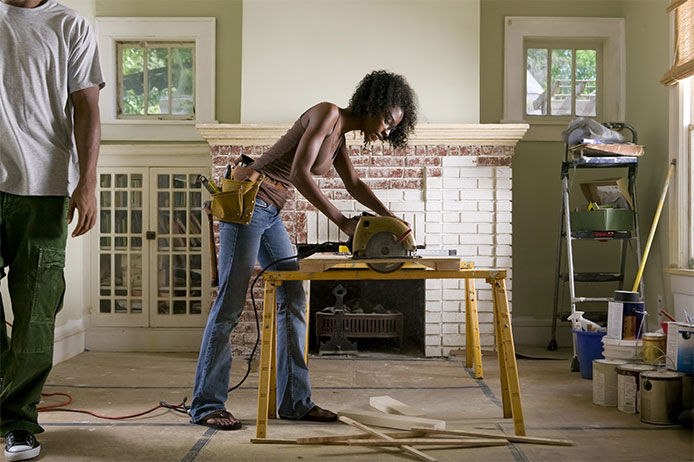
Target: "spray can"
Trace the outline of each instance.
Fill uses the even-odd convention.
[[[210,194],[217,194],[222,192],[221,188],[214,183],[214,181],[210,180],[209,180],[205,177],[201,175],[200,174],[199,179],[202,185],[207,189]]]

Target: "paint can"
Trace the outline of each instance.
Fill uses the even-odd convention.
[[[592,388],[593,388],[593,403],[600,406],[613,407],[617,405],[617,367],[627,363],[622,360],[596,359],[593,363]]]
[[[664,425],[677,424],[679,414],[681,410],[682,392],[682,373],[662,370],[663,371],[648,371],[640,373],[640,409],[641,421],[647,423]]]
[[[642,337],[642,353],[643,361],[648,364],[664,364],[666,355],[666,335],[663,333],[644,333]]]
[[[654,365],[640,364],[627,364],[617,367],[617,406],[618,410],[625,413],[634,414],[639,412],[639,394],[640,382],[639,377],[641,372],[652,371],[656,369]]]
[[[624,291],[616,290],[614,299],[608,302],[608,310],[607,337],[622,340],[633,340],[641,338],[643,326],[645,310],[645,303],[640,300],[640,296],[638,292]]]

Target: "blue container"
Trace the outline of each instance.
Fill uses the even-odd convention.
[[[605,358],[602,353],[603,349],[601,341],[606,332],[585,331],[573,330],[576,337],[577,352],[579,363],[581,377],[585,379],[592,379],[592,360]]]

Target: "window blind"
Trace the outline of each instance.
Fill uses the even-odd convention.
[[[694,41],[692,32],[694,31],[694,0],[671,0],[671,4],[668,6],[667,11],[675,11],[675,51],[674,62],[672,66],[664,75],[661,79],[661,83],[665,85],[671,85],[680,80],[694,75]]]

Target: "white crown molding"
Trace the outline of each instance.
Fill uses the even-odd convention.
[[[422,124],[417,126],[414,132],[407,141],[411,145],[493,145],[514,146],[522,139],[529,127],[527,123],[515,123],[513,124]],[[224,145],[271,145],[287,132],[291,125],[287,124],[208,124],[202,123],[195,125],[201,135],[211,146]],[[363,139],[359,132],[355,131],[348,134],[346,138],[349,145],[363,145]]]

